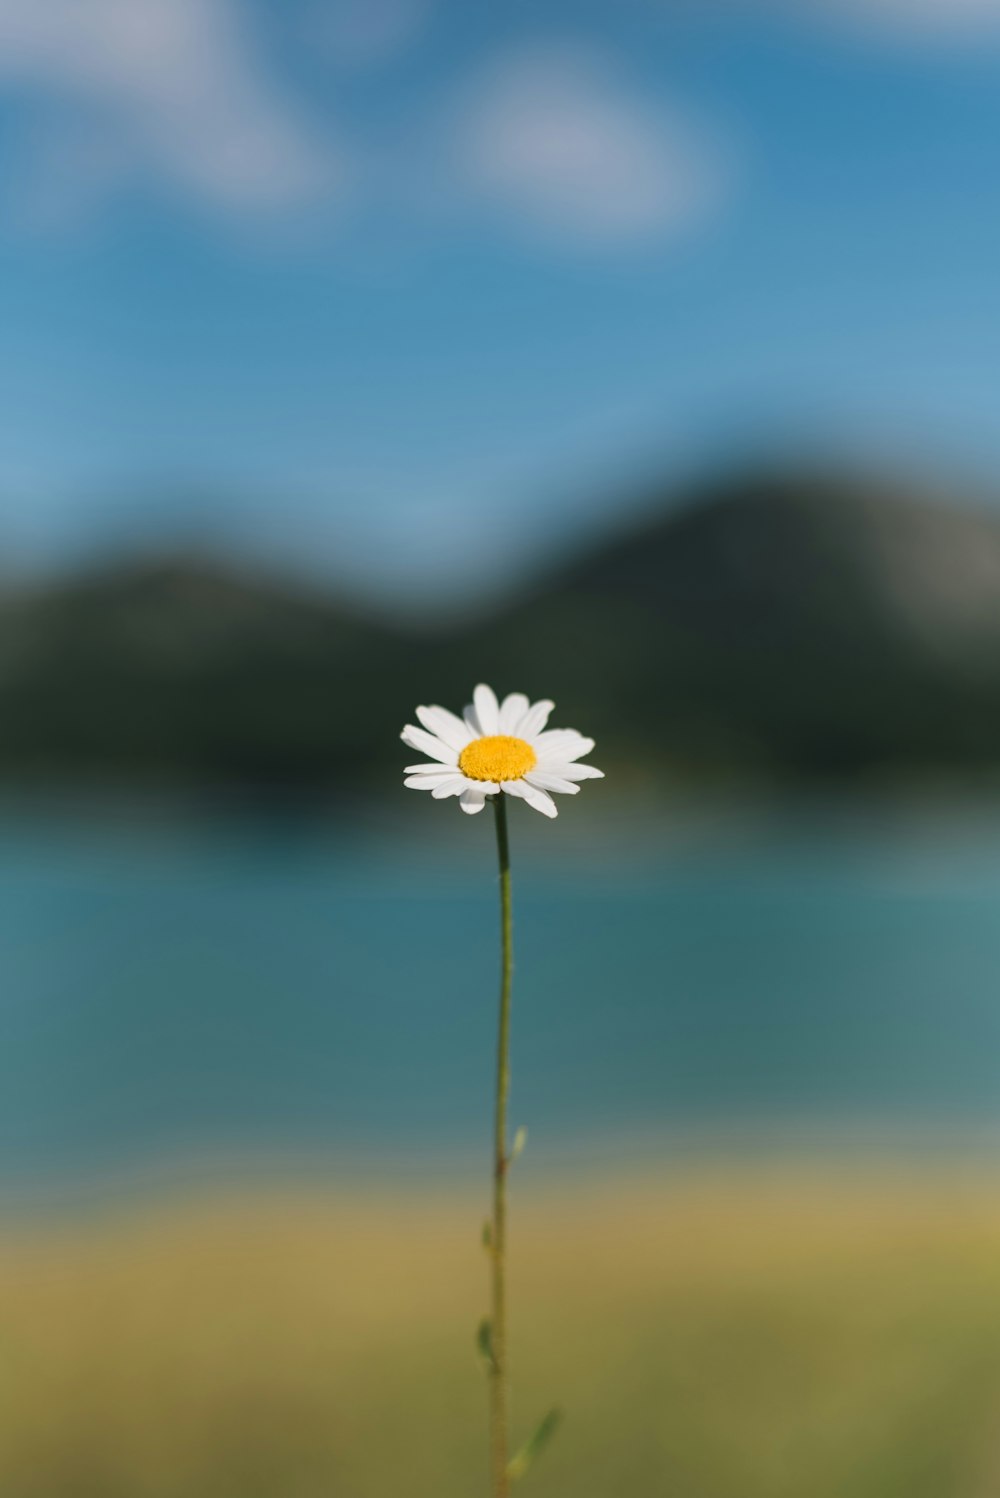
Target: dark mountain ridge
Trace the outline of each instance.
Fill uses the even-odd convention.
[[[581,725],[601,739],[602,762],[686,773],[816,777],[1000,768],[1000,519],[987,512],[913,497],[884,485],[788,473],[726,483],[566,564],[486,616],[437,629],[383,625],[329,598],[193,559],[121,568],[0,601],[0,769],[8,773],[129,775],[323,786],[399,764],[398,728],[418,699],[460,704],[480,677],[558,699],[560,720]]]

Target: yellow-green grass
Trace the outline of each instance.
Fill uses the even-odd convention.
[[[567,1418],[522,1491],[571,1498],[990,1498],[1000,1492],[1000,1181],[882,1175],[865,1180],[756,1171],[518,1193],[513,1218],[511,1286],[514,1416],[521,1433],[555,1401]],[[475,1360],[474,1331],[487,1297],[476,1200],[460,1193],[430,1201],[313,1189],[167,1204],[81,1225],[9,1230],[0,1249],[0,1493],[10,1498],[452,1498],[486,1493],[485,1382]]]

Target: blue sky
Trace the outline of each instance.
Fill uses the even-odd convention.
[[[11,563],[57,564],[103,546],[200,537],[400,591],[470,586],[609,522],[651,471],[670,482],[748,450],[871,454],[909,469],[1000,480],[1000,0],[576,0],[575,4],[417,0],[0,0],[0,539]]]

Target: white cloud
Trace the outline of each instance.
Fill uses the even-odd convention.
[[[337,186],[344,166],[329,146],[316,140],[301,124],[256,57],[236,0],[0,0],[0,80],[48,117],[43,130],[46,148],[35,164],[40,194],[58,192],[60,175],[79,192],[87,180],[83,159],[93,155],[101,165],[94,189],[106,192],[110,182],[134,172],[226,209],[264,211],[316,200]],[[96,142],[81,153],[80,140]],[[60,133],[65,154],[60,162]]]
[[[982,25],[993,26],[1000,24],[1000,3],[996,0],[852,0],[851,9],[874,20],[881,20],[932,31],[960,32],[967,30],[978,30]]]
[[[907,40],[975,41],[988,34],[1000,35],[1000,0],[812,0],[812,14],[845,20],[858,29]],[[800,2],[787,7],[793,15],[801,16],[806,10]]]
[[[569,49],[520,53],[496,64],[466,97],[455,124],[459,186],[519,228],[561,239],[609,246],[664,237],[698,221],[717,200],[723,177],[720,152],[679,115],[645,102],[619,80],[603,60],[593,54]]]
[[[598,52],[530,46],[489,61],[442,106],[432,93],[404,129],[346,153],[327,135],[307,126],[252,34],[250,0],[0,0],[0,85],[18,101],[16,151],[8,153],[5,195],[30,223],[61,226],[133,187],[171,193],[230,213],[283,215],[287,210],[342,202],[349,177],[356,207],[378,205],[400,215],[477,222],[488,233],[518,232],[572,247],[657,242],[702,219],[726,186],[721,153],[705,133],[657,100],[644,100]],[[344,67],[373,66],[401,53],[433,18],[434,0],[298,0],[280,19],[286,32]]]
[[[307,10],[303,29],[309,38],[335,63],[351,68],[376,65],[394,57],[413,43],[426,26],[433,9],[432,0],[314,0]]]

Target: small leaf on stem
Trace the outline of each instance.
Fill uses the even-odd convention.
[[[508,1163],[513,1164],[523,1151],[527,1140],[527,1128],[521,1125],[516,1132],[511,1149]]]
[[[479,1325],[476,1336],[476,1345],[480,1356],[491,1371],[496,1368],[492,1337],[492,1325],[489,1318],[484,1318]]]
[[[527,1472],[550,1441],[563,1417],[561,1409],[553,1408],[543,1418],[534,1432],[508,1464],[508,1476],[513,1480],[517,1480]]]

